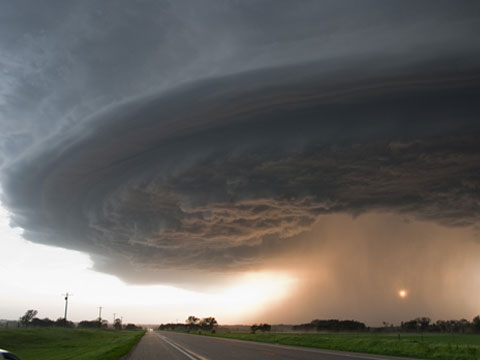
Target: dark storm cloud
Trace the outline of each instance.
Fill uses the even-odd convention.
[[[299,235],[309,230],[321,215],[340,212],[355,215],[370,211],[398,212],[450,226],[476,225],[479,217],[479,141],[480,47],[475,40],[479,22],[476,2],[419,2],[406,10],[401,2],[334,2],[259,2],[183,3],[140,2],[137,7],[81,4],[32,14],[30,7],[6,5],[10,24],[2,37],[2,47],[8,50],[0,58],[6,66],[2,114],[3,202],[13,213],[13,223],[25,229],[25,237],[33,241],[84,251],[92,255],[98,268],[136,282],[153,270],[152,280],[181,282],[191,269],[217,271],[259,266],[265,258],[281,254],[298,245]],[[186,272],[172,280],[171,269]],[[14,39],[24,31],[20,46]],[[154,272],[163,268],[163,276]]]

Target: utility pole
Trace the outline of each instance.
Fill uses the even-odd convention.
[[[100,322],[102,320],[101,315],[103,307],[101,306],[98,307],[99,311],[99,317],[98,318]]]
[[[115,325],[116,313],[113,313],[113,321],[112,326],[115,327]]]
[[[64,326],[66,326],[67,322],[67,318],[68,304],[68,300],[70,296],[73,296],[73,294],[69,294],[67,291],[66,293],[61,295],[65,297],[65,302],[64,319]]]

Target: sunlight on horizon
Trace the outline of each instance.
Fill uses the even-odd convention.
[[[69,319],[75,321],[86,319],[94,319],[98,314],[97,307],[102,305],[105,309],[103,317],[111,322],[114,312],[125,317],[127,321],[140,323],[183,322],[188,315],[205,316],[213,316],[224,323],[243,322],[249,320],[270,303],[279,301],[287,297],[295,282],[294,278],[287,274],[266,271],[256,272],[248,272],[232,277],[232,285],[214,293],[197,292],[166,285],[128,285],[114,276],[96,272],[92,269],[93,263],[89,256],[81,252],[32,243],[22,238],[23,230],[9,227],[9,212],[0,204],[0,251],[3,259],[0,265],[2,288],[0,302],[14,304],[11,310],[1,309],[0,318],[15,319],[31,308],[38,310],[40,318],[48,317],[54,319],[63,316],[63,298],[61,294],[67,291],[74,294],[70,300]]]

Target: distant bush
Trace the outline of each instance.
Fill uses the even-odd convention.
[[[59,318],[55,321],[52,320],[48,318],[41,319],[39,318],[34,318],[29,322],[29,326],[40,327],[63,327],[74,328],[75,324],[74,323],[70,321],[66,321],[62,318]]]
[[[135,324],[130,323],[125,326],[125,330],[141,330],[142,328],[135,325]]]
[[[98,319],[94,320],[90,320],[92,321],[85,320],[81,321],[78,325],[79,328],[106,328],[108,324],[107,323],[104,319],[104,321]]]
[[[75,326],[75,324],[71,321],[65,321],[65,319],[63,318],[58,318],[55,322],[55,326],[60,327],[74,328]]]
[[[266,332],[271,330],[271,325],[265,323],[263,324],[255,324],[250,327],[252,333],[254,333],[258,330],[262,332]]]
[[[31,326],[42,327],[51,327],[56,325],[56,322],[53,321],[48,318],[41,319],[37,318],[33,318],[31,321]]]

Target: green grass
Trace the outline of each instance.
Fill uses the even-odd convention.
[[[0,329],[0,347],[13,352],[23,360],[65,360],[69,359],[84,360],[116,360],[128,353],[131,348],[138,342],[143,335],[144,331],[85,330],[81,329],[43,328],[17,328],[15,329]]]
[[[203,335],[278,344],[357,352],[435,360],[469,360],[480,359],[480,334],[424,334],[402,334],[352,333],[259,333],[255,334],[235,332],[224,332],[220,330],[216,334],[202,333]]]

